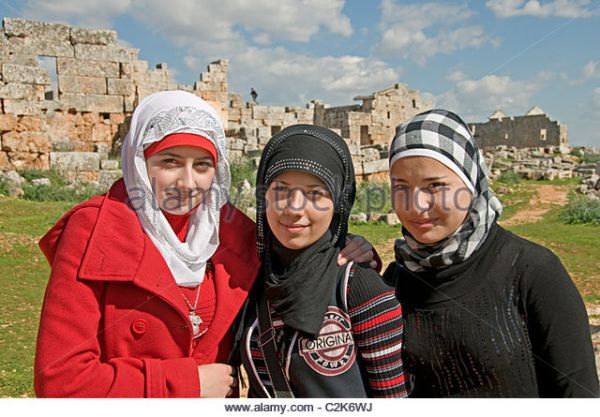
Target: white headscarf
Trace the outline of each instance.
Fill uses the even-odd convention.
[[[153,94],[143,99],[133,113],[130,129],[122,146],[122,156],[123,176],[129,197],[143,228],[162,255],[178,285],[186,287],[196,287],[203,281],[206,263],[215,252],[219,244],[219,233],[220,209],[228,200],[228,192],[231,179],[225,144],[225,134],[217,113],[210,105],[196,95],[182,91],[166,91]],[[190,133],[199,135],[210,140],[217,150],[218,162],[208,198],[204,198],[198,208],[191,214],[186,241],[180,241],[160,209],[153,191],[147,172],[144,150],[153,143],[173,133]]]

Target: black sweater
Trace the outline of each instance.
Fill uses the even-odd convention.
[[[396,286],[398,297],[402,303],[405,326],[403,361],[406,373],[410,374],[413,397],[598,397],[599,391],[587,314],[579,293],[558,258],[550,251],[494,225],[482,247],[463,263],[435,272],[411,273],[396,263],[391,263],[384,275],[385,281]]]

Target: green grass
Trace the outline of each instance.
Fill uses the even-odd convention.
[[[513,186],[514,192],[509,194],[497,195],[503,206],[502,219],[507,219],[513,216],[518,211],[524,209],[535,194],[535,188],[524,183],[519,185],[514,187]]]
[[[37,246],[37,240],[74,204],[65,202],[42,202],[0,197],[0,275],[4,289],[0,293],[0,397],[33,396],[33,364],[39,315],[49,271],[46,261]],[[586,302],[600,303],[600,228],[588,225],[571,225],[563,223],[560,218],[561,209],[552,209],[538,223],[513,226],[508,229],[519,235],[548,247],[557,254],[573,277]],[[401,227],[378,224],[350,225],[350,232],[364,236],[374,245],[384,260],[384,265],[393,258],[393,240],[401,237]],[[501,198],[508,212],[523,201],[527,203],[533,194],[535,182],[522,181],[518,186],[524,188]]]
[[[594,299],[600,297],[600,227],[596,226],[579,224],[566,224],[560,219],[561,209],[557,208],[548,212],[540,221],[530,224],[525,224],[508,227],[509,230],[518,235],[538,243],[550,249],[559,256],[566,268],[574,279],[582,295]]]
[[[363,236],[365,238],[373,245],[377,247],[387,242],[391,239],[396,239],[401,237],[401,225],[392,226],[388,226],[382,223],[368,223],[366,224],[351,224],[349,228],[350,233]]]
[[[0,274],[3,289],[0,293],[0,397],[8,397],[33,396],[33,364],[40,309],[49,272],[49,268],[43,255],[37,247],[37,239],[50,228],[71,205],[63,202],[57,203],[41,203],[0,197]]]

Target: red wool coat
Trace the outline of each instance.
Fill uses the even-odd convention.
[[[255,280],[259,266],[255,248],[255,224],[230,204],[221,209],[220,245],[212,259],[217,301],[214,319],[208,331],[194,345],[187,306],[171,273],[159,252],[144,232],[135,213],[127,204],[127,195],[123,181],[119,179],[106,195],[95,197],[73,208],[38,243],[52,267],[43,305],[37,343],[34,382],[36,394],[41,397],[194,397],[201,396],[197,365],[227,361],[232,341],[230,327]]]

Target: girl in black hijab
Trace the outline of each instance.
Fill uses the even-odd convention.
[[[355,197],[355,180],[351,156],[344,140],[328,129],[310,125],[295,125],[282,130],[270,140],[263,152],[257,175],[257,231],[258,249],[263,265],[254,297],[254,303],[249,306],[247,323],[242,341],[242,360],[249,376],[250,386],[249,396],[270,397],[401,397],[406,395],[401,357],[403,325],[400,306],[395,299],[393,289],[385,285],[378,274],[368,267],[352,263],[339,267],[336,260],[346,238],[349,214]]]

